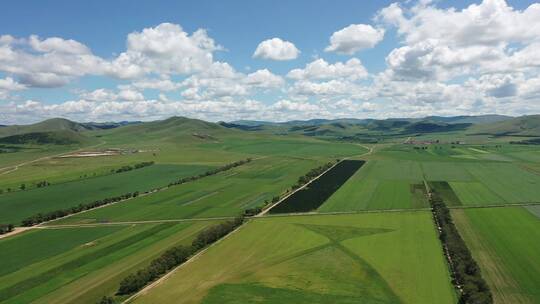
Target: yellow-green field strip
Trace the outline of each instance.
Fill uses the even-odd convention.
[[[449,206],[446,208],[451,209],[467,209],[488,208],[502,208],[506,207],[527,206],[533,206],[540,205],[540,202],[528,202],[526,203],[507,203],[503,205],[499,204],[486,205],[468,206]]]

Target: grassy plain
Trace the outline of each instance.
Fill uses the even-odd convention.
[[[540,219],[523,207],[500,207],[496,208],[483,208],[459,210],[452,210],[452,215],[460,233],[466,242],[475,259],[479,264],[483,275],[491,289],[494,296],[495,303],[540,303],[540,297],[540,252]]]
[[[456,303],[455,295],[449,280],[448,272],[429,212],[406,212],[398,213],[269,217],[253,220],[227,239],[211,248],[197,259],[181,267],[166,280],[135,300],[135,303],[245,303],[253,302],[274,303]]]
[[[50,229],[31,231],[11,238],[0,240],[0,303],[95,303],[104,295],[112,295],[118,287],[120,280],[130,273],[145,266],[155,257],[165,250],[177,244],[189,244],[196,233],[214,222],[206,221],[193,222],[96,227]]]

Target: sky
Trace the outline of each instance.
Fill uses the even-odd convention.
[[[480,1],[431,1],[427,0],[393,1],[322,0],[272,1],[249,0],[223,1],[32,1],[21,0],[2,3],[0,13],[0,124],[26,124],[57,116],[83,122],[163,119],[172,116],[184,116],[212,121],[257,120],[278,121],[318,118],[381,118],[494,114],[523,115],[540,113],[540,4],[533,1],[484,0]]]

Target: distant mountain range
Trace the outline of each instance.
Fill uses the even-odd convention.
[[[377,120],[379,119],[356,119],[352,118],[338,119],[315,119],[302,121],[296,120],[294,121],[282,122],[248,121],[245,120],[235,121],[228,123],[220,123],[225,127],[238,129],[246,131],[264,131],[276,134],[300,134],[308,136],[331,137],[345,139],[357,139],[372,136],[398,135],[396,134],[409,135],[425,133],[444,132],[467,130],[477,125],[487,125],[511,120],[515,119],[513,117],[501,115],[482,115],[478,116],[455,116],[451,117],[433,116],[421,118],[396,118]]]
[[[422,118],[392,118],[379,120],[377,119],[358,119],[352,118],[330,119],[292,120],[294,121],[280,122],[259,121],[251,120],[240,120],[229,122],[231,124],[255,127],[253,126],[282,125],[321,125],[334,123],[357,124],[368,124],[374,121],[402,121],[413,122],[426,121],[450,123],[466,123],[477,124],[490,123],[508,120],[514,117],[494,114],[488,114],[490,115],[466,116],[453,116],[449,117],[437,116],[430,116]]]
[[[482,115],[480,116],[456,116],[452,117],[432,116],[421,118],[363,119],[315,119],[302,121],[274,122],[241,120],[239,121],[214,123],[182,117],[172,117],[164,120],[148,122],[138,122],[79,123],[61,118],[50,119],[34,124],[5,126],[0,128],[0,143],[6,144],[35,143],[66,144],[83,142],[97,135],[93,131],[113,129],[118,136],[160,136],[170,138],[190,137],[189,138],[211,139],[213,134],[236,133],[240,134],[244,131],[284,135],[292,134],[328,138],[359,140],[367,140],[371,137],[376,136],[380,137],[402,135],[412,136],[427,133],[462,131],[466,134],[484,134],[494,136],[515,136],[540,137],[540,115],[534,115],[518,117],[512,117],[500,115]]]

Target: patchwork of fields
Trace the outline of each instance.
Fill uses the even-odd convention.
[[[380,213],[376,214],[273,217],[253,220],[223,242],[209,249],[203,256],[179,268],[170,278],[135,300],[135,303],[164,303],[182,299],[182,303],[246,303],[256,301],[270,303],[455,303],[456,299],[449,278],[447,269],[429,212],[406,212],[391,214]]]
[[[476,206],[499,205],[522,203],[540,203],[540,173],[525,169],[521,162],[468,161],[462,162],[454,162],[439,160],[434,160],[433,155],[424,160],[423,155],[414,160],[401,160],[377,157],[369,161],[317,210],[321,212],[331,212],[354,211],[388,209],[415,209],[428,207],[425,193],[424,180],[431,184],[444,183],[454,198],[450,200],[454,206]]]
[[[374,153],[357,144],[323,141],[315,138],[247,133],[201,122],[194,126],[179,118],[96,133],[103,145],[142,151],[126,155],[82,160],[48,158],[19,167],[0,182],[0,188],[47,179],[54,181],[49,187],[0,194],[0,223],[17,223],[29,216],[136,191],[142,192],[163,187],[182,177],[195,176],[228,163],[250,157],[253,161],[234,168],[122,202],[71,215],[0,240],[0,303],[96,303],[104,296],[112,296],[117,304],[129,297],[115,295],[122,279],[147,266],[163,252],[178,244],[190,245],[196,235],[209,226],[251,210],[256,210],[282,198],[311,170],[329,162],[347,158],[303,189],[284,199],[266,214],[252,217],[236,231],[177,269],[164,281],[136,296],[135,303],[448,303],[456,303],[458,298],[432,217],[427,190],[436,191],[451,210],[455,223],[479,265],[497,303],[539,303],[540,211],[540,151],[532,147],[490,143],[471,145],[435,144],[420,148],[409,144],[376,144]],[[126,172],[110,174],[109,170],[142,161],[156,161],[154,165]],[[46,152],[26,152],[27,157],[68,151],[58,148]],[[29,159],[14,153],[5,164]],[[506,206],[525,203],[526,207]],[[50,170],[40,175],[37,169]]]
[[[121,203],[98,209],[93,210],[56,221],[50,224],[67,224],[124,221],[157,220],[188,218],[201,218],[231,216],[236,216],[246,209],[261,205],[265,200],[269,200],[294,184],[298,176],[321,164],[317,161],[286,158],[268,157],[254,160],[247,164],[216,175],[170,188],[151,195],[131,199],[128,203]]]
[[[214,222],[208,221],[196,221],[198,222],[173,223],[96,227],[52,229],[40,229],[0,241],[0,302],[5,303],[87,303],[96,303],[104,294],[113,294],[118,287],[120,280],[130,273],[146,265],[163,251],[175,245],[190,243],[196,233]]]

